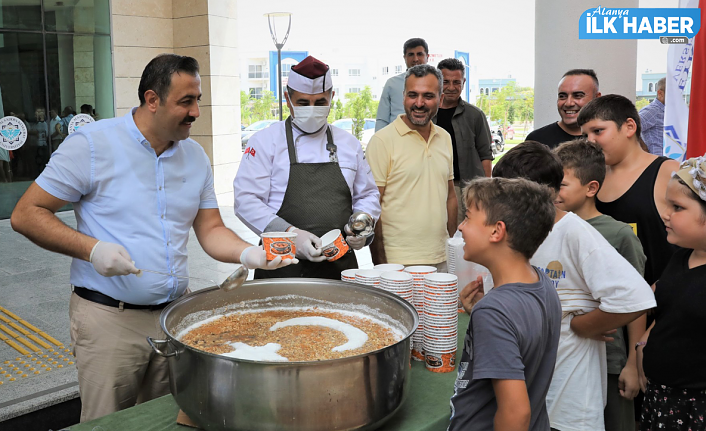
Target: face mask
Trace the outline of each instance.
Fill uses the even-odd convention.
[[[330,110],[330,106],[295,106],[293,109],[293,122],[298,128],[307,133],[313,133],[323,128],[326,124],[328,115]]]

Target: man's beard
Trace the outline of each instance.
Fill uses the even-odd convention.
[[[428,124],[433,116],[430,109],[426,108],[421,110],[416,110],[426,112],[427,115],[421,120],[416,119],[416,118],[411,115],[413,110],[415,109],[406,110],[406,114],[408,119],[409,119],[412,124],[420,126],[424,126]]]

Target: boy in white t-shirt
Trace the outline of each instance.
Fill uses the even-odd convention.
[[[653,292],[641,276],[593,227],[576,215],[557,209],[554,228],[529,262],[544,271],[557,287],[562,307],[562,327],[554,375],[547,397],[547,407],[552,429],[563,431],[600,431],[605,429],[603,414],[606,401],[606,357],[605,342],[612,339],[609,334],[640,316],[648,309],[656,306]],[[517,178],[522,177],[547,186],[558,194],[563,176],[563,168],[558,158],[544,145],[531,140],[512,148],[493,169],[493,177]]]

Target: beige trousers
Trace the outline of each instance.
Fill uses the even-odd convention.
[[[99,304],[84,299],[73,293],[71,297],[69,310],[71,327],[70,332],[78,371],[79,389],[82,405],[81,422],[85,422],[153,399],[169,393],[169,376],[167,360],[153,352],[146,340],[147,335],[160,340],[166,337],[159,324],[160,310],[146,310],[120,309]]]

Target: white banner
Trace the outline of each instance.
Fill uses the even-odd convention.
[[[694,38],[690,38],[688,44],[678,44],[670,45],[668,52],[668,60],[666,82],[663,152],[665,156],[682,161],[686,152],[687,142],[689,109],[684,99],[684,91],[690,74],[694,51]],[[700,0],[680,0],[679,8],[697,8]]]

